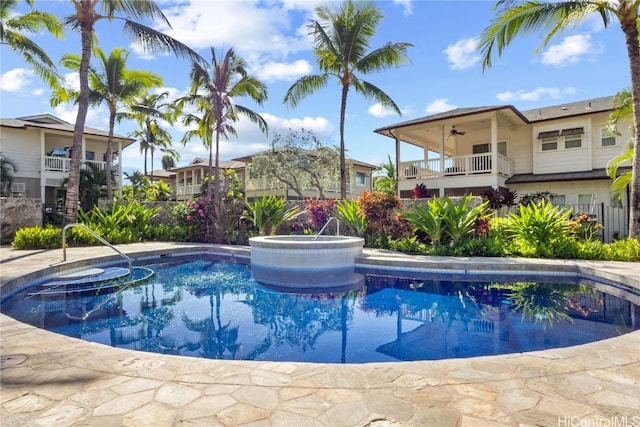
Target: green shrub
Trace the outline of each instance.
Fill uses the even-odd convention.
[[[335,207],[338,219],[340,219],[341,225],[345,225],[351,235],[362,237],[365,233],[368,225],[366,216],[362,213],[356,200],[350,200],[347,199],[338,201]]]
[[[50,225],[43,227],[38,226],[19,229],[16,233],[12,244],[15,248],[24,250],[29,249],[53,249],[62,247],[62,236],[61,229]]]
[[[135,201],[124,204],[118,202],[105,211],[95,206],[89,214],[83,211],[79,212],[79,221],[85,225],[110,243],[115,244],[129,243],[142,240],[147,234],[148,227],[151,227],[151,220],[157,213],[160,207],[149,207]],[[85,232],[79,232],[74,235],[90,244],[97,244],[97,239]]]
[[[257,227],[261,235],[271,235],[280,225],[293,217],[297,213],[299,208],[296,206],[289,208],[285,199],[274,196],[264,196],[261,198],[257,199],[252,203],[247,204],[247,208],[253,225]]]
[[[149,240],[160,241],[185,242],[189,240],[190,233],[188,229],[181,225],[172,225],[159,224],[148,227],[144,238]]]
[[[636,262],[640,261],[640,243],[638,239],[630,238],[618,240],[603,246],[603,250],[602,259],[616,261]]]

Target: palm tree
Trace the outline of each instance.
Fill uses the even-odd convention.
[[[312,20],[308,26],[310,35],[314,36],[314,51],[320,74],[304,76],[295,82],[288,90],[284,98],[284,102],[294,107],[304,98],[328,84],[330,76],[337,77],[341,86],[340,129],[340,162],[341,198],[346,199],[347,171],[345,153],[344,128],[348,92],[352,87],[367,99],[375,101],[401,115],[400,109],[388,95],[376,86],[358,77],[359,73],[364,75],[408,63],[407,51],[412,45],[408,43],[389,43],[372,51],[367,50],[379,24],[384,15],[372,3],[347,0],[336,10],[332,10],[329,5],[317,7],[316,12],[321,21]]]
[[[607,166],[607,172],[609,176],[613,181],[611,188],[612,196],[612,202],[616,205],[621,206],[622,196],[626,188],[630,185],[632,177],[632,170],[626,170],[618,176],[618,167],[624,163],[631,162],[633,159],[634,148],[631,140],[629,146],[624,152],[610,160]],[[611,114],[609,118],[609,127],[613,133],[620,135],[618,128],[619,122],[629,120],[633,113],[633,107],[631,94],[631,90],[624,90],[616,94],[614,101],[615,109]]]
[[[106,0],[71,0],[73,8],[73,14],[66,18],[66,22],[71,28],[80,32],[82,52],[79,70],[80,92],[78,104],[78,113],[74,128],[74,136],[72,145],[68,186],[66,194],[64,224],[75,222],[77,218],[77,211],[79,176],[83,135],[88,108],[90,91],[88,79],[91,56],[95,43],[96,38],[95,29],[96,23],[102,20],[120,20],[124,22],[123,32],[132,36],[145,50],[161,50],[166,52],[171,51],[177,55],[194,61],[203,60],[200,56],[190,48],[165,34],[141,24],[137,21],[145,18],[158,19],[170,27],[169,22],[154,0],[141,1],[133,0],[122,0],[118,1]],[[120,12],[127,17],[117,16]]]
[[[175,167],[176,165],[176,160],[179,160],[179,154],[176,150],[172,150],[178,157],[175,156],[171,154],[164,154],[161,160],[163,170],[169,170]]]
[[[389,154],[388,158],[388,162],[382,164],[375,169],[376,175],[374,178],[373,183],[374,190],[387,194],[394,195],[396,194],[396,167]]]
[[[95,54],[99,60],[101,69],[89,68],[89,77],[90,92],[89,99],[90,104],[95,105],[106,104],[109,111],[109,131],[105,167],[107,176],[111,176],[111,171],[113,155],[113,138],[116,119],[121,119],[123,115],[118,111],[146,90],[163,84],[162,77],[152,72],[141,70],[130,70],[125,67],[129,54],[124,48],[114,48],[108,58],[100,48],[95,48]],[[52,94],[51,101],[52,107],[71,100],[78,102],[79,92],[55,85]],[[77,54],[65,54],[61,60],[62,65],[73,71],[79,71],[81,59]],[[107,180],[107,200],[113,200],[113,191],[112,180]]]
[[[490,67],[492,56],[495,50],[500,55],[516,36],[539,30],[546,32],[543,45],[547,44],[553,36],[565,29],[574,27],[578,23],[593,15],[599,16],[606,27],[617,20],[624,34],[630,67],[633,120],[635,131],[633,138],[634,155],[632,163],[630,205],[629,237],[636,238],[640,237],[640,150],[638,146],[640,138],[640,44],[638,28],[640,24],[640,0],[578,0],[558,2],[541,2],[537,1],[517,2],[513,0],[500,0],[496,4],[497,15],[489,26],[483,31],[478,45],[483,57],[483,69]]]
[[[151,152],[151,172],[153,175],[153,155],[155,150],[158,146],[166,148],[172,146],[171,136],[166,129],[161,126],[161,122],[165,121],[173,124],[176,113],[174,105],[166,100],[169,96],[169,92],[166,91],[158,94],[145,94],[132,101],[129,107],[129,111],[125,116],[138,122],[142,130],[138,130],[132,133],[132,136],[138,140],[140,145],[140,152],[144,154],[144,174],[148,175],[147,164],[147,154]]]
[[[33,10],[20,16],[15,10],[19,0],[0,0],[0,44],[9,46],[10,49],[20,54],[28,65],[32,67],[33,72],[51,86],[58,79],[54,64],[46,53],[39,45],[29,38],[27,34],[37,34],[44,29],[59,39],[63,37],[63,25],[56,16],[49,13]],[[34,0],[24,0],[33,9]]]
[[[219,59],[213,46],[211,52],[212,59],[210,64],[203,65],[194,61],[190,75],[191,79],[191,94],[178,100],[178,105],[180,109],[187,105],[194,107],[202,115],[188,114],[185,118],[185,124],[189,125],[196,124],[196,129],[186,133],[183,139],[184,144],[195,136],[201,138],[205,146],[209,148],[209,176],[208,193],[213,195],[214,207],[220,199],[219,160],[219,143],[221,135],[226,138],[230,135],[238,136],[232,124],[238,120],[239,116],[243,116],[259,126],[261,132],[268,133],[268,126],[266,122],[259,114],[248,108],[236,103],[237,98],[248,96],[260,106],[267,98],[267,90],[265,85],[255,77],[248,74],[244,60],[236,55],[233,49],[228,49]],[[213,169],[213,135],[215,135],[215,173]],[[214,189],[211,193],[211,177],[214,177]]]
[[[0,152],[0,195],[4,196],[10,193],[10,188],[13,181],[13,175],[17,170],[16,164]]]

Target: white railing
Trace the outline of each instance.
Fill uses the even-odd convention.
[[[50,156],[45,156],[45,170],[50,171],[69,172],[71,159],[69,158]],[[86,160],[82,162],[82,168],[84,169],[88,168],[84,165],[91,164],[97,166],[98,170],[104,170],[106,166],[106,162]],[[118,165],[112,165],[112,173],[119,176],[119,170]]]
[[[282,190],[286,188],[286,185],[280,181],[270,178],[253,178],[246,181],[245,186],[245,191],[254,191],[277,190]],[[340,193],[340,181],[336,182],[332,182],[324,186],[323,191],[326,193]],[[351,183],[347,182],[347,193],[351,193],[352,189]],[[308,188],[302,190],[315,191],[317,187],[309,186]]]
[[[177,195],[187,195],[187,196],[191,195],[200,194],[202,184],[197,184],[195,185],[179,185],[176,190]]]
[[[451,176],[491,173],[492,169],[491,153],[462,156],[445,157],[443,163],[438,159],[421,160],[401,162],[399,168],[399,173],[400,179],[431,179]],[[505,176],[511,176],[514,172],[513,160],[498,154],[497,170],[497,174]]]

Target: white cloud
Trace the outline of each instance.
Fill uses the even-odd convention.
[[[467,38],[460,40],[454,44],[447,47],[443,52],[445,53],[450,64],[450,68],[456,70],[461,70],[469,68],[473,66],[480,61],[480,57],[477,53],[476,47],[478,42],[478,38]]]
[[[259,69],[255,70],[255,73],[259,79],[266,81],[278,81],[276,80],[293,81],[300,77],[311,73],[313,68],[309,62],[305,60],[298,60],[292,63],[280,63],[271,61],[261,65]]]
[[[412,0],[393,0],[394,4],[401,5],[404,9],[404,14],[405,16],[412,15],[413,13],[413,7]]]
[[[546,65],[559,66],[564,66],[568,64],[576,63],[586,56],[593,56],[602,52],[603,50],[601,47],[595,46],[591,43],[591,35],[587,34],[580,34],[571,36],[564,38],[561,44],[551,46],[543,53],[541,62]]]
[[[79,73],[77,72],[72,72],[70,73],[64,74],[63,79],[64,77],[65,86],[79,92],[80,88]]]
[[[278,117],[269,113],[262,113],[261,115],[269,125],[270,135],[274,132],[283,133],[288,132],[289,129],[294,130],[305,129],[313,132],[319,138],[331,136],[334,128],[330,121],[323,117],[312,117],[306,116],[302,118],[286,118]],[[251,125],[255,127],[252,123]]]
[[[40,88],[39,88],[31,91],[31,94],[35,96],[42,96],[44,93],[44,89]]]
[[[545,96],[554,99],[560,98],[561,96],[575,94],[575,88],[569,87],[564,89],[556,88],[540,87],[528,92],[523,90],[513,92],[509,91],[499,93],[495,96],[501,102],[524,101],[536,101]]]
[[[377,104],[371,105],[368,109],[368,113],[373,116],[379,118],[383,118],[389,116],[396,115],[398,114],[394,111],[383,106],[379,103],[375,103]]]
[[[85,121],[85,126],[99,129],[104,131],[108,131],[108,123],[109,113],[105,108],[102,107],[98,108],[89,108]],[[74,124],[77,118],[77,105],[71,103],[67,104],[61,104],[54,108],[54,115],[69,123]],[[115,133],[121,135],[116,128]]]
[[[17,69],[10,70],[0,75],[0,90],[8,92],[18,92],[26,87],[31,81],[31,77],[33,76],[33,72],[29,70],[21,68],[15,68]]]
[[[444,98],[438,98],[433,101],[429,104],[427,106],[424,111],[429,114],[435,114],[443,112],[452,110],[459,107],[457,105],[453,105],[448,103],[448,99]]]

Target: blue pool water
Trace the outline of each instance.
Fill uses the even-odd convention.
[[[152,278],[139,284],[98,292],[49,295],[34,294],[32,286],[14,294],[2,301],[2,312],[19,320],[54,332],[116,347],[152,352],[218,359],[355,363],[441,359],[521,352],[576,345],[616,336],[638,328],[632,319],[640,318],[640,310],[635,304],[583,284],[569,283],[534,283],[527,281],[505,283],[461,281],[443,277],[433,280],[363,274],[363,282],[344,292],[292,293],[278,292],[253,281],[249,266],[213,259],[149,265],[156,273]]]

